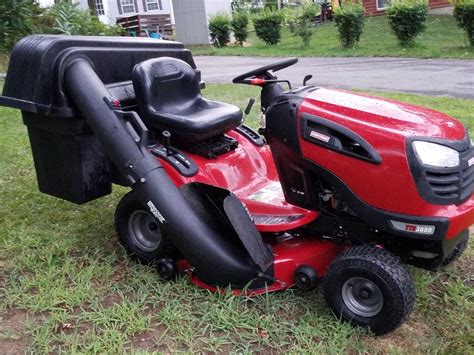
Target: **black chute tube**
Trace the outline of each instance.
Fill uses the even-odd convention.
[[[258,277],[259,268],[252,262],[243,246],[238,247],[226,241],[226,236],[220,235],[206,225],[193,210],[188,202],[172,182],[159,162],[137,144],[120,118],[106,100],[110,94],[86,58],[76,58],[69,63],[64,79],[68,95],[85,118],[104,148],[111,160],[123,175],[133,176],[134,182],[132,188],[143,202],[143,206],[148,206],[171,237],[172,241],[194,268],[196,273],[202,281],[212,285],[242,287]]]

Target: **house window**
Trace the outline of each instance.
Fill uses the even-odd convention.
[[[146,0],[146,4],[148,12],[149,11],[158,10],[162,10],[159,5],[158,0]]]
[[[121,0],[121,5],[123,14],[124,13],[131,13],[136,12],[134,4],[134,0]]]
[[[103,4],[103,0],[95,0],[95,7],[97,15],[105,15],[104,5]]]
[[[376,0],[377,11],[378,10],[383,10],[387,9],[390,4],[390,0]]]

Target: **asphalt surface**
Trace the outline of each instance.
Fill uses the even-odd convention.
[[[474,99],[474,60],[411,59],[399,58],[300,58],[299,62],[293,66],[278,72],[278,77],[288,79],[295,85],[301,85],[305,75],[312,74],[313,78],[310,83],[319,86],[350,89],[355,88],[386,91],[393,91],[438,96],[457,97]],[[194,56],[197,67],[201,70],[203,81],[210,83],[230,83],[234,77],[245,72],[281,59],[282,58],[248,57]]]

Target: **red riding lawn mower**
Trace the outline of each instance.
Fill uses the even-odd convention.
[[[140,263],[155,264],[162,279],[171,280],[179,273],[187,273],[194,285],[218,292],[253,295],[295,287],[309,292],[323,281],[324,295],[335,316],[382,335],[395,329],[408,317],[415,301],[415,286],[403,262],[432,270],[458,259],[468,244],[468,228],[474,221],[474,151],[466,128],[456,120],[441,113],[419,107],[348,92],[307,86],[286,90],[289,81],[278,79],[274,73],[297,62],[296,58],[279,61],[236,77],[234,83],[261,86],[262,126],[258,133],[242,124],[242,112],[235,106],[202,98],[201,91],[203,84],[190,52],[179,43],[147,39],[45,36],[35,35],[23,39],[14,48],[0,104],[21,109],[30,138],[40,191],[80,204],[110,194],[112,183],[131,187],[131,191],[122,198],[116,210],[116,227],[121,243]]]

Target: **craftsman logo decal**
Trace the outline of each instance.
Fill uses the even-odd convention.
[[[328,143],[331,137],[323,134],[313,130],[310,133],[310,137],[317,139],[326,143]]]
[[[407,224],[405,226],[405,230],[411,232],[416,232],[417,228],[415,225],[411,225]]]
[[[392,220],[390,221],[393,227],[397,230],[405,232],[422,234],[427,235],[433,235],[435,231],[435,226],[431,225],[425,225],[411,224]]]
[[[468,167],[472,167],[470,166],[474,165],[474,157],[471,157],[468,161]]]
[[[158,219],[161,224],[162,222],[162,224],[166,222],[165,218],[164,218],[152,202],[153,201],[148,201],[147,205],[148,205],[149,208],[151,213]]]

